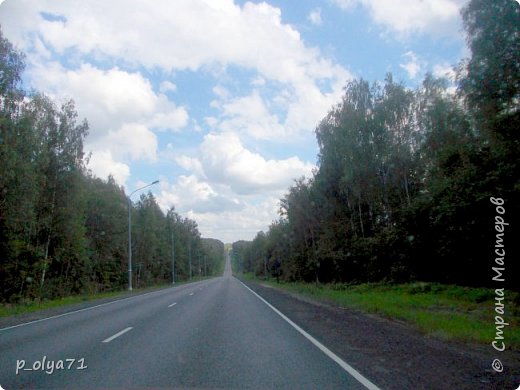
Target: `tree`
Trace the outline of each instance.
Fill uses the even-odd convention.
[[[470,109],[474,112],[487,135],[492,141],[497,138],[506,138],[518,140],[518,130],[501,126],[496,127],[496,122],[501,116],[518,115],[519,94],[520,90],[520,7],[517,1],[505,0],[497,0],[491,2],[483,0],[471,0],[462,11],[463,22],[467,35],[467,42],[471,52],[471,58],[466,62],[462,64],[462,76],[460,82],[460,89],[468,101]]]
[[[107,182],[88,174],[84,179],[84,184],[86,196],[86,216],[85,221],[89,261],[89,290],[94,293],[124,288],[127,282],[127,275],[126,271],[128,255],[127,250],[127,200],[123,188],[117,185],[113,177],[109,176]]]
[[[54,296],[60,289],[77,292],[81,289],[84,282],[85,271],[81,269],[86,261],[83,204],[83,196],[81,188],[81,177],[84,171],[83,141],[88,133],[88,125],[86,121],[77,124],[77,115],[73,101],[68,101],[58,110],[50,99],[43,95],[35,95],[24,110],[33,130],[41,141],[42,146],[37,155],[39,178],[40,194],[36,208],[38,222],[36,238],[36,246],[42,253],[40,264],[41,274],[39,278],[40,289],[42,293],[48,272],[57,277],[66,279],[49,287],[49,295]]]
[[[15,114],[24,95],[20,87],[21,79],[21,75],[25,67],[24,59],[24,55],[13,47],[13,45],[4,37],[0,25],[0,110],[3,119],[8,118]]]

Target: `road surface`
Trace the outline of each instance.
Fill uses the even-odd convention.
[[[224,276],[131,297],[45,320],[0,330],[0,384],[4,389],[27,388],[195,388],[256,389],[364,389],[372,385],[361,375],[356,379],[343,365],[348,363],[334,361],[334,356],[327,355],[327,350],[312,342],[258,296],[231,275],[230,264],[227,258]]]

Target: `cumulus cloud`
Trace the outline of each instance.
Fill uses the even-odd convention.
[[[339,101],[343,84],[339,80],[331,87],[329,92],[324,92],[313,82],[308,80],[297,85],[286,85],[276,89],[274,95],[271,84],[266,85],[265,80],[261,79],[263,84],[258,80],[254,88],[248,95],[236,96],[230,95],[228,91],[219,86],[213,89],[217,99],[212,102],[211,106],[219,110],[219,116],[206,117],[205,121],[211,128],[220,130],[222,132],[238,132],[253,139],[274,141],[279,143],[296,141],[313,135],[312,131],[333,105]],[[345,74],[345,80],[351,77]]]
[[[228,185],[236,194],[254,194],[287,188],[295,178],[305,175],[309,176],[312,172],[313,165],[302,161],[296,157],[280,160],[267,160],[259,154],[251,152],[243,146],[238,136],[232,133],[210,134],[205,136],[200,148],[200,156],[198,160],[204,174],[210,181]]]
[[[173,206],[182,213],[192,212],[193,213],[204,214],[208,213],[215,214],[232,211],[241,211],[244,207],[244,203],[238,200],[236,197],[219,194],[208,182],[201,180],[196,175],[181,175],[176,183],[172,185],[167,184],[162,184],[160,193],[158,196],[158,201],[164,211]]]
[[[153,6],[140,0],[110,1],[92,0],[87,3],[72,1],[63,3],[24,0],[9,3],[9,12],[18,23],[7,22],[6,31],[24,49],[36,51],[36,43],[43,47],[60,55],[72,52],[78,59],[93,58],[116,62],[124,66],[142,66],[148,69],[160,69],[166,72],[188,70],[194,71],[214,66],[226,67],[231,64],[253,70],[257,73],[256,84],[270,81],[289,85],[293,97],[289,109],[306,115],[297,124],[294,120],[289,124],[297,127],[293,131],[310,131],[325,114],[327,109],[339,99],[344,83],[352,76],[346,69],[323,58],[317,48],[307,47],[296,30],[289,25],[282,23],[281,10],[266,3],[237,5],[231,0],[214,0],[156,1]],[[164,81],[159,88],[164,93],[175,90],[176,86],[170,81]],[[313,94],[313,104],[309,108],[304,98],[309,93]],[[313,20],[318,21],[319,10],[315,10]],[[23,34],[24,29],[37,32],[36,34]],[[55,15],[51,19],[43,15]],[[311,108],[318,106],[320,111]]]
[[[71,97],[75,100],[80,115],[88,118],[91,127],[90,132],[92,139],[105,135],[108,131],[117,129],[126,123],[139,123],[149,127],[160,127],[178,131],[188,123],[188,113],[184,107],[178,107],[164,95],[155,93],[149,81],[138,72],[129,72],[116,67],[108,70],[101,70],[86,62],[76,69],[67,69],[62,65],[56,62],[51,62],[32,67],[30,76],[32,84],[38,89],[42,90],[56,98]]]
[[[176,183],[172,185],[163,184],[161,194],[157,197],[164,211],[173,205],[178,210],[197,221],[203,235],[211,237],[217,236],[226,241],[231,242],[240,239],[251,239],[259,230],[265,230],[272,221],[277,218],[280,199],[294,180],[302,176],[311,176],[314,166],[295,157],[284,159],[267,159],[258,153],[252,152],[245,147],[236,133],[227,132],[206,134],[195,156],[180,155],[176,159],[177,164],[191,173],[187,175],[181,175]]]
[[[464,0],[396,0],[392,1],[382,0],[332,0],[335,4],[347,11],[351,10],[356,6],[363,6],[367,8],[374,22],[395,33],[400,37],[409,37],[411,34],[422,33],[430,34],[436,36],[448,36],[456,33],[460,25],[460,9],[468,1]]]
[[[88,168],[92,170],[98,177],[105,178],[111,175],[119,185],[125,185],[130,174],[130,170],[129,166],[123,163],[115,161],[110,151],[111,150],[100,150],[92,153],[88,163]]]
[[[149,81],[137,72],[130,72],[115,68],[104,70],[99,69],[90,64],[83,64],[76,69],[66,69],[56,61],[32,67],[31,77],[33,85],[49,94],[58,100],[71,97],[75,100],[79,115],[89,120],[90,134],[86,141],[86,149],[92,152],[96,161],[104,157],[105,165],[92,162],[91,169],[97,175],[104,178],[107,170],[121,171],[122,166],[129,167],[121,161],[139,160],[157,161],[157,138],[153,129],[177,131],[188,125],[189,116],[185,108],[177,106],[164,95],[155,93]],[[106,158],[108,152],[111,158]]]
[[[253,91],[251,95],[237,97],[216,103],[215,106],[220,108],[221,112],[220,118],[213,122],[210,120],[212,127],[217,128],[224,132],[233,131],[241,132],[257,139],[270,139],[283,138],[286,134],[286,130],[280,122],[280,118],[271,113],[264,100],[257,91]]]
[[[109,132],[108,134],[94,142],[90,142],[86,144],[94,150],[110,149],[112,153],[117,159],[136,160],[146,160],[152,162],[156,161],[157,155],[157,136],[145,126],[137,123],[125,123],[118,130]]]
[[[188,0],[172,2],[167,0],[157,0],[152,6],[147,2],[137,0],[89,1],[87,7],[82,0],[63,2],[25,0],[10,3],[9,12],[18,23],[8,23],[6,29],[15,40],[25,48],[31,48],[34,38],[23,34],[23,30],[36,30],[44,42],[53,50],[61,54],[72,48],[83,55],[94,55],[122,59],[131,64],[138,64],[151,69],[158,67],[166,71],[179,70],[197,70],[210,63],[233,64],[256,69],[265,77],[282,82],[298,81],[303,77],[320,77],[319,73],[325,73],[334,78],[336,70],[327,63],[320,61],[319,51],[305,47],[298,31],[281,21],[281,10],[266,3],[246,3],[241,7],[230,0]],[[41,11],[59,16],[59,18],[45,18]]]
[[[260,231],[265,231],[275,218],[279,205],[279,199],[275,197],[268,197],[257,203],[247,203],[241,211],[225,211],[219,214],[213,213],[206,213],[188,212],[187,215],[197,221],[203,237],[218,237],[225,242],[233,242],[239,240],[251,240]]]
[[[342,94],[342,88],[351,75],[347,69],[324,57],[318,48],[308,46],[294,27],[283,22],[281,10],[264,2],[237,4],[232,0],[156,0],[153,4],[140,0],[101,0],[56,2],[49,0],[16,0],[3,3],[0,18],[5,35],[27,54],[28,76],[31,86],[57,98],[73,96],[81,117],[89,118],[90,132],[85,148],[93,153],[89,166],[99,177],[112,174],[121,185],[129,179],[133,161],[154,162],[165,156],[188,172],[161,190],[161,205],[179,205],[193,215],[205,233],[217,227],[224,229],[225,221],[217,215],[233,218],[232,225],[241,232],[264,229],[276,214],[275,202],[294,178],[310,174],[314,166],[296,157],[282,159],[268,158],[246,148],[243,142],[253,139],[278,144],[305,137],[314,139],[313,129]],[[188,116],[188,109],[169,99],[188,95],[185,81],[179,78],[187,75],[214,80],[214,102],[197,102],[197,119]],[[202,140],[197,153],[175,153],[167,146],[171,139],[164,137],[182,129],[195,139]],[[248,82],[237,91],[233,73],[236,69],[247,74]],[[321,23],[320,9],[315,9],[309,16],[311,23]],[[202,127],[212,134],[192,136]]]

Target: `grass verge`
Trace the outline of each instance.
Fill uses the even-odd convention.
[[[490,344],[495,338],[497,331],[495,323],[495,316],[499,315],[495,310],[495,290],[484,288],[474,288],[432,283],[414,283],[394,285],[386,284],[365,284],[357,285],[335,284],[323,284],[319,285],[300,282],[291,283],[279,281],[258,279],[247,273],[243,278],[263,283],[307,296],[335,303],[341,306],[376,314],[406,322],[416,327],[424,334],[449,340],[486,344]],[[505,311],[502,319],[510,325],[504,327],[503,339],[508,349],[520,349],[520,333],[518,329],[520,322],[520,293],[506,290],[504,303]]]
[[[17,304],[5,303],[0,304],[0,318],[48,309],[65,306],[81,303],[87,301],[91,301],[105,298],[120,297],[140,294],[157,290],[171,286],[171,284],[162,284],[143,288],[135,289],[131,292],[123,290],[93,294],[86,294],[70,296],[51,300],[45,299],[42,301],[35,300],[25,301]],[[190,282],[188,281],[175,282],[176,286],[188,283]],[[197,278],[192,280],[191,282],[202,280]]]

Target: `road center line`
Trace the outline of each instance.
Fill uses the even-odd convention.
[[[106,343],[107,343],[118,337],[131,330],[132,329],[134,329],[131,327],[129,327],[125,329],[104,340],[101,342]]]
[[[306,338],[336,363],[368,389],[371,390],[380,390],[378,387],[351,366],[309,334],[286,316],[273,306],[262,297],[242,282],[237,279],[241,284],[258,298]]]
[[[169,305],[168,304],[168,308],[175,306],[177,303],[175,302]]]
[[[191,296],[195,294],[192,292],[188,294]]]

